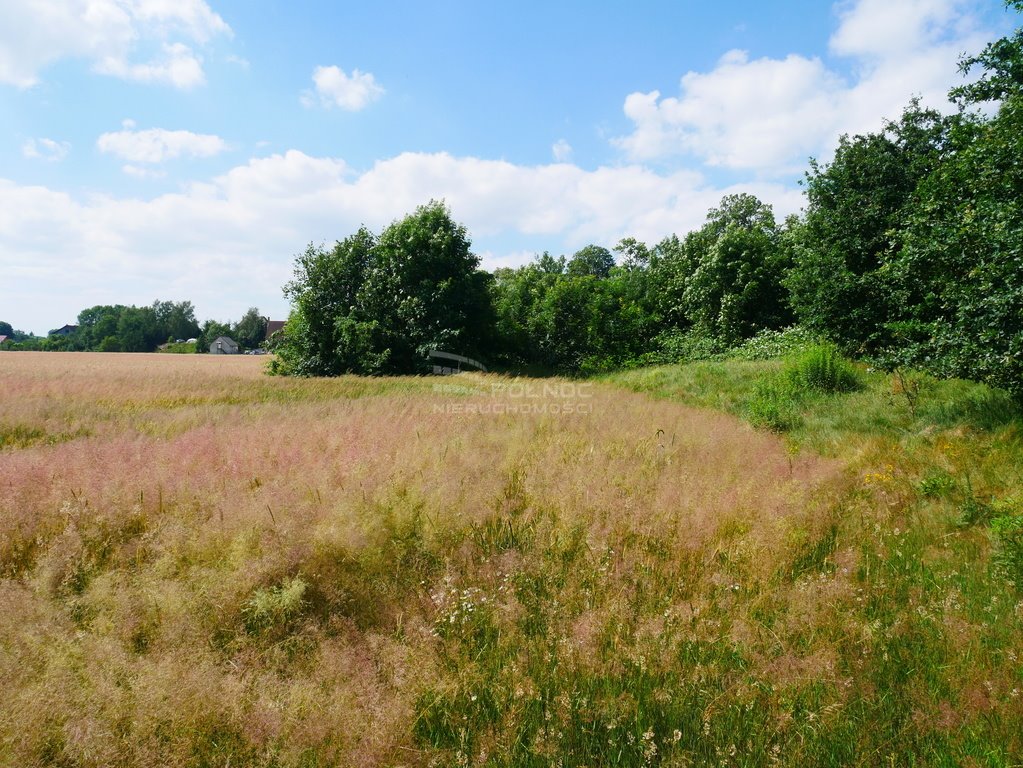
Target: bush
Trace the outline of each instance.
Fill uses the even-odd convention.
[[[827,394],[851,392],[861,388],[861,383],[853,365],[838,352],[837,348],[829,344],[816,344],[806,348],[789,362],[783,372],[784,381],[795,392],[814,392]]]
[[[725,353],[726,347],[715,338],[695,330],[670,329],[661,333],[654,339],[655,351],[646,356],[648,362],[653,364],[684,363],[718,359]]]
[[[798,325],[779,330],[765,329],[738,345],[730,352],[729,356],[737,359],[754,361],[780,358],[794,354],[808,345],[818,341],[818,337],[808,330]]]

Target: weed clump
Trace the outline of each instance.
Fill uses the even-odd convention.
[[[802,425],[801,413],[809,398],[814,395],[827,395],[851,392],[861,388],[861,383],[853,366],[830,344],[812,344],[791,358],[777,377],[755,385],[752,394],[746,401],[746,418],[755,426],[777,432],[789,431]]]
[[[834,394],[851,392],[860,389],[862,385],[853,365],[841,355],[837,348],[829,344],[815,344],[805,348],[790,360],[783,371],[783,379],[790,390],[794,392],[813,392],[823,394]]]
[[[305,595],[308,585],[299,575],[278,585],[267,589],[257,589],[246,603],[243,610],[246,629],[253,635],[286,627],[294,619],[300,615],[306,605]]]

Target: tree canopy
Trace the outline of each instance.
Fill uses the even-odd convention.
[[[418,373],[428,369],[428,351],[438,349],[477,358],[490,342],[494,323],[488,288],[490,276],[480,270],[464,226],[455,223],[444,203],[432,202],[389,226],[377,237],[364,228],[329,249],[311,246],[296,260],[295,275],[284,291],[293,303],[293,311],[277,349],[276,372],[303,375],[336,375],[342,373],[381,374]]]

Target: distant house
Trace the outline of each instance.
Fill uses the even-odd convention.
[[[69,336],[79,329],[77,325],[72,325],[68,324],[60,328],[49,331],[49,336]]]
[[[225,336],[220,336],[210,344],[209,354],[239,354],[240,350],[238,344],[230,338]]]
[[[7,342],[8,337],[7,335],[0,335],[0,344],[3,344],[6,340]]]
[[[274,320],[267,320],[265,336],[265,341],[270,341],[275,335],[283,330],[285,325],[286,321]]]

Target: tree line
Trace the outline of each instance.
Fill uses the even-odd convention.
[[[239,321],[224,323],[209,319],[201,324],[196,320],[193,303],[189,301],[176,302],[156,300],[151,306],[98,305],[82,310],[77,317],[77,325],[67,333],[52,331],[44,338],[21,331],[14,331],[8,322],[0,322],[0,334],[10,337],[2,347],[19,350],[126,352],[153,352],[159,349],[183,353],[208,351],[209,345],[220,336],[229,336],[240,344],[243,349],[256,349],[263,345],[265,340],[267,319],[260,315],[258,308],[250,308]]]
[[[489,366],[534,372],[587,373],[726,350],[761,332],[797,325],[848,353],[886,367],[913,366],[941,375],[981,380],[1023,395],[1023,34],[1020,29],[960,63],[964,74],[979,69],[980,78],[951,92],[959,111],[947,116],[914,102],[879,132],[843,137],[830,163],[811,162],[804,180],[807,204],[801,215],[778,222],[770,206],[749,194],[729,195],[708,213],[704,226],[682,238],[672,235],[652,245],[625,238],[612,251],[593,244],[568,257],[543,254],[524,267],[482,272],[464,227],[454,222],[444,203],[431,202],[376,235],[364,228],[330,248],[311,246],[297,259],[294,278],[284,290],[294,306],[272,365],[277,374],[311,375],[419,373],[429,369],[428,351],[439,349],[482,360]],[[1023,0],[1010,0],[1009,6],[1023,11]]]

